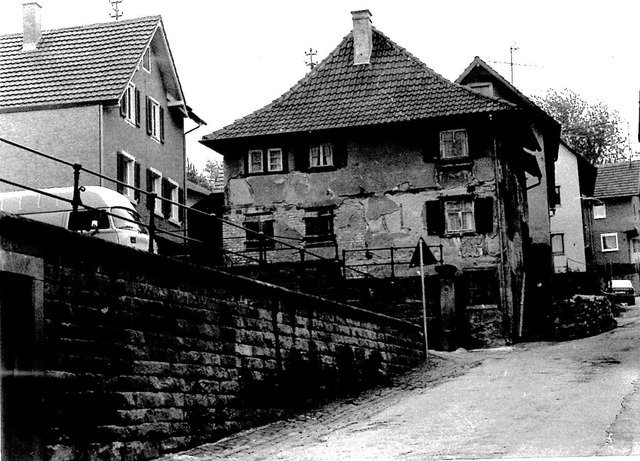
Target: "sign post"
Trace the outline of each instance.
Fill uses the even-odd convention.
[[[433,264],[437,263],[436,259],[429,249],[422,237],[421,236],[414,252],[409,267],[414,267],[419,264],[420,270],[422,298],[423,316],[424,339],[425,345],[425,359],[428,363],[428,356],[429,352],[428,343],[427,320],[426,298],[424,266],[426,264]]]

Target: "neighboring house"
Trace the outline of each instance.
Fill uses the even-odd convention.
[[[596,176],[596,167],[590,164],[584,157],[577,153],[565,143],[561,142],[555,168],[556,184],[556,189],[552,199],[553,211],[551,217],[551,241],[555,272],[586,272],[591,264],[592,254],[591,232],[592,224],[589,210],[591,206],[594,184]]]
[[[525,262],[528,272],[526,298],[527,305],[536,310],[551,304],[551,279],[553,272],[553,261],[551,245],[550,212],[553,208],[550,198],[554,197],[556,189],[554,163],[558,156],[561,125],[523,94],[512,84],[498,73],[479,57],[475,58],[455,82],[467,86],[487,96],[495,97],[512,102],[522,109],[527,115],[530,127],[536,138],[533,149],[528,151],[534,160],[542,174],[527,177],[528,225],[531,246],[526,245]]]
[[[640,289],[639,283],[637,265],[640,261],[640,161],[628,161],[619,163],[598,165],[591,209],[593,220],[592,234],[593,238],[594,264],[605,276],[618,275],[629,275],[634,283],[636,290]]]
[[[504,342],[519,337],[524,244],[529,238],[526,226],[527,214],[525,171],[541,176],[535,160],[523,147],[537,148],[525,112],[506,101],[488,97],[443,78],[371,25],[369,10],[353,12],[353,31],[322,61],[288,92],[263,108],[203,138],[201,142],[224,156],[226,185],[226,219],[248,230],[224,225],[224,248],[231,252],[253,249],[258,243],[255,232],[302,245],[314,252],[331,256],[344,250],[365,249],[415,246],[421,236],[430,245],[442,244],[444,263],[456,266],[467,285],[465,302],[468,318]],[[299,257],[274,246],[268,256],[273,260]],[[396,275],[416,276],[416,270],[404,266]]]
[[[40,6],[36,3],[24,4],[24,34],[0,35],[0,137],[84,167],[105,176],[157,194],[174,202],[184,203],[186,153],[184,131],[185,119],[190,117],[197,123],[203,123],[187,106],[168,44],[161,18],[157,16],[45,31],[40,29]],[[1,143],[0,148],[1,177],[35,189],[73,185],[73,168]],[[83,172],[80,178],[80,185],[101,185],[121,191],[134,203],[145,221],[149,219],[146,200],[141,193]],[[184,219],[179,207],[159,200],[156,204],[157,226],[173,232],[184,232]],[[0,182],[0,190],[16,189]]]

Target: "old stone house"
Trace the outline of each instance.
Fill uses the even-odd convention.
[[[224,155],[226,186],[225,219],[238,226],[224,226],[224,244],[230,255],[256,249],[258,231],[277,240],[268,249],[271,260],[298,259],[297,252],[287,251],[277,241],[299,244],[321,256],[341,255],[344,250],[362,250],[361,257],[364,261],[375,248],[414,247],[421,237],[430,245],[441,245],[444,263],[455,266],[466,287],[463,301],[468,320],[500,343],[516,339],[520,334],[525,245],[528,240],[527,175],[542,176],[535,157],[522,148],[538,149],[527,112],[515,104],[448,81],[372,26],[370,11],[353,11],[353,29],[340,44],[289,91],[262,109],[202,138],[202,143]],[[407,264],[397,268],[395,276],[417,276]]]
[[[24,33],[0,36],[0,137],[65,161],[78,164],[94,172],[178,203],[184,203],[186,154],[185,147],[185,119],[197,124],[202,122],[187,105],[168,43],[162,19],[156,16],[53,30],[41,30],[41,12],[38,3],[26,3],[23,7]],[[73,168],[2,143],[2,178],[32,188],[73,186]],[[145,196],[138,191],[86,173],[81,174],[80,185],[100,185],[117,190],[128,196],[145,221],[149,216]],[[184,230],[184,217],[178,206],[158,200],[155,212],[159,228],[178,233]],[[0,191],[19,188],[0,183]]]

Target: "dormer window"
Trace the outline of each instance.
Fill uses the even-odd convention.
[[[144,70],[150,73],[151,72],[150,53],[150,48],[147,48],[144,53],[142,62],[142,66]]]
[[[448,130],[440,132],[440,158],[445,160],[452,159],[464,159],[468,157],[468,143],[466,130],[462,129],[456,130]]]
[[[322,167],[333,166],[333,149],[332,144],[326,143],[324,144],[314,145],[310,146],[309,159],[309,164],[310,168],[315,168]]]

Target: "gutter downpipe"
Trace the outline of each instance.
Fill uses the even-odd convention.
[[[505,273],[506,267],[505,256],[505,252],[504,221],[503,203],[502,203],[499,185],[500,185],[501,177],[499,170],[498,154],[496,136],[496,130],[492,129],[493,139],[493,149],[495,192],[498,210],[499,227],[498,225],[499,237],[500,267],[499,276],[500,288],[500,297],[503,308],[507,310],[508,304],[506,296],[506,282],[507,278]],[[509,320],[509,342],[512,332],[511,324],[512,322],[512,314],[511,309],[508,310]],[[489,119],[494,129],[494,122],[493,113],[489,113]]]
[[[104,113],[103,115],[104,107],[102,104],[98,104],[99,132],[99,141],[98,139],[99,147],[99,174],[104,176],[104,141],[103,137],[104,131]],[[99,179],[99,186],[103,186],[103,180],[102,176]]]

